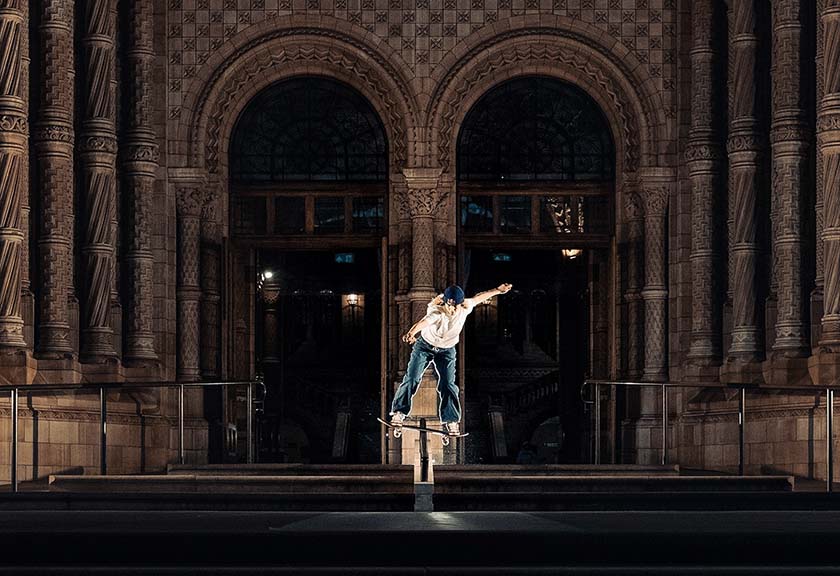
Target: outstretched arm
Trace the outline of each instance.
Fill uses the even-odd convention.
[[[508,283],[504,283],[493,289],[479,293],[469,299],[474,307],[475,306],[497,295],[505,294],[511,290],[512,284]]]
[[[416,341],[416,334],[420,332],[423,329],[431,324],[432,320],[429,315],[428,315],[423,318],[414,324],[409,329],[402,337],[402,341],[407,343],[412,344]]]

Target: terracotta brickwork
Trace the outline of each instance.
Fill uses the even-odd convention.
[[[760,2],[756,0],[139,0],[123,3],[112,0],[0,1],[0,381],[36,386],[44,381],[252,379],[256,341],[254,258],[230,233],[229,143],[239,115],[258,93],[280,80],[321,75],[349,85],[365,98],[381,119],[387,139],[388,343],[384,352],[397,380],[408,356],[398,337],[422,314],[431,295],[457,277],[458,215],[457,138],[467,114],[483,94],[506,80],[543,75],[573,84],[589,95],[603,112],[615,144],[612,246],[589,253],[590,284],[593,373],[614,378],[664,382],[830,385],[840,373],[840,160],[840,5],[837,0]],[[749,469],[767,467],[819,477],[819,411],[792,397],[753,400],[747,438]],[[95,472],[94,406],[80,398],[56,404],[40,399],[24,411],[25,476],[76,466]],[[732,404],[730,400],[675,390],[670,397],[672,456],[683,465],[732,469]],[[114,401],[114,465],[130,471],[157,469],[173,457],[175,397],[162,394]],[[610,416],[610,426],[623,425],[624,453],[639,462],[657,462],[661,397],[652,388],[629,399],[626,412]],[[187,394],[189,457],[200,460],[208,441],[200,393]],[[435,393],[424,384],[418,399],[433,419]],[[412,446],[391,446],[392,457],[411,458]],[[525,426],[510,415],[509,431]],[[478,406],[465,390],[464,406]],[[805,39],[817,35],[816,50]]]

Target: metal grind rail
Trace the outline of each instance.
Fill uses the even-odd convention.
[[[156,389],[177,389],[178,397],[178,451],[180,464],[185,464],[184,425],[184,394],[186,388],[246,387],[247,423],[247,463],[254,463],[254,441],[253,428],[254,406],[254,387],[260,383],[256,381],[224,381],[220,382],[130,382],[46,384],[26,385],[0,385],[0,394],[11,393],[11,418],[12,422],[11,439],[10,477],[12,493],[18,492],[19,484],[17,472],[18,458],[19,410],[21,393],[27,397],[50,392],[58,392],[99,393],[100,469],[100,475],[107,475],[107,393],[111,391],[130,391]]]
[[[601,423],[600,392],[601,387],[652,387],[661,389],[661,410],[662,414],[661,431],[661,465],[668,464],[668,391],[672,388],[695,388],[737,391],[739,399],[738,412],[739,436],[739,475],[743,477],[745,468],[745,435],[746,413],[746,391],[766,392],[770,391],[808,393],[822,396],[824,393],[826,400],[826,492],[833,492],[833,426],[834,412],[833,408],[835,392],[840,389],[840,384],[822,387],[808,386],[774,386],[739,384],[724,384],[716,385],[668,382],[642,382],[587,379],[582,384],[582,395],[588,387],[592,387],[595,414],[594,453],[595,464],[600,464]]]

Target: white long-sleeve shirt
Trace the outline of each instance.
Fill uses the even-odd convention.
[[[449,348],[455,346],[458,342],[460,333],[464,326],[467,316],[474,310],[474,302],[470,299],[465,299],[463,303],[455,307],[455,312],[451,315],[447,314],[443,305],[439,306],[429,303],[427,309],[426,320],[431,320],[430,324],[421,330],[421,335],[426,342],[438,348]]]

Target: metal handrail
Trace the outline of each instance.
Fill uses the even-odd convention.
[[[662,392],[662,425],[661,464],[666,466],[668,459],[667,444],[668,438],[667,431],[668,427],[667,396],[669,388],[697,388],[727,390],[737,390],[739,398],[738,416],[739,420],[739,475],[744,476],[745,465],[744,456],[745,452],[746,390],[809,392],[813,394],[826,395],[826,492],[833,492],[833,426],[834,412],[833,407],[835,391],[840,390],[840,383],[831,385],[823,385],[819,387],[799,385],[782,386],[732,383],[717,383],[711,384],[676,382],[650,382],[585,379],[581,388],[581,396],[588,385],[594,388],[595,430],[594,438],[595,448],[595,464],[600,464],[600,411],[599,392],[601,386],[652,387],[660,387]]]
[[[0,385],[0,393],[10,392],[12,422],[10,476],[12,492],[16,493],[20,490],[17,474],[18,453],[19,407],[21,394],[29,395],[47,392],[98,392],[100,408],[100,473],[107,476],[107,392],[114,390],[124,391],[129,390],[178,388],[178,451],[180,464],[185,464],[185,452],[184,437],[185,433],[184,394],[186,387],[212,387],[247,386],[246,404],[248,408],[246,417],[247,439],[247,463],[254,463],[253,408],[253,387],[260,381],[231,381],[209,382],[196,381],[192,382],[114,382],[92,383],[57,383],[22,385]]]

